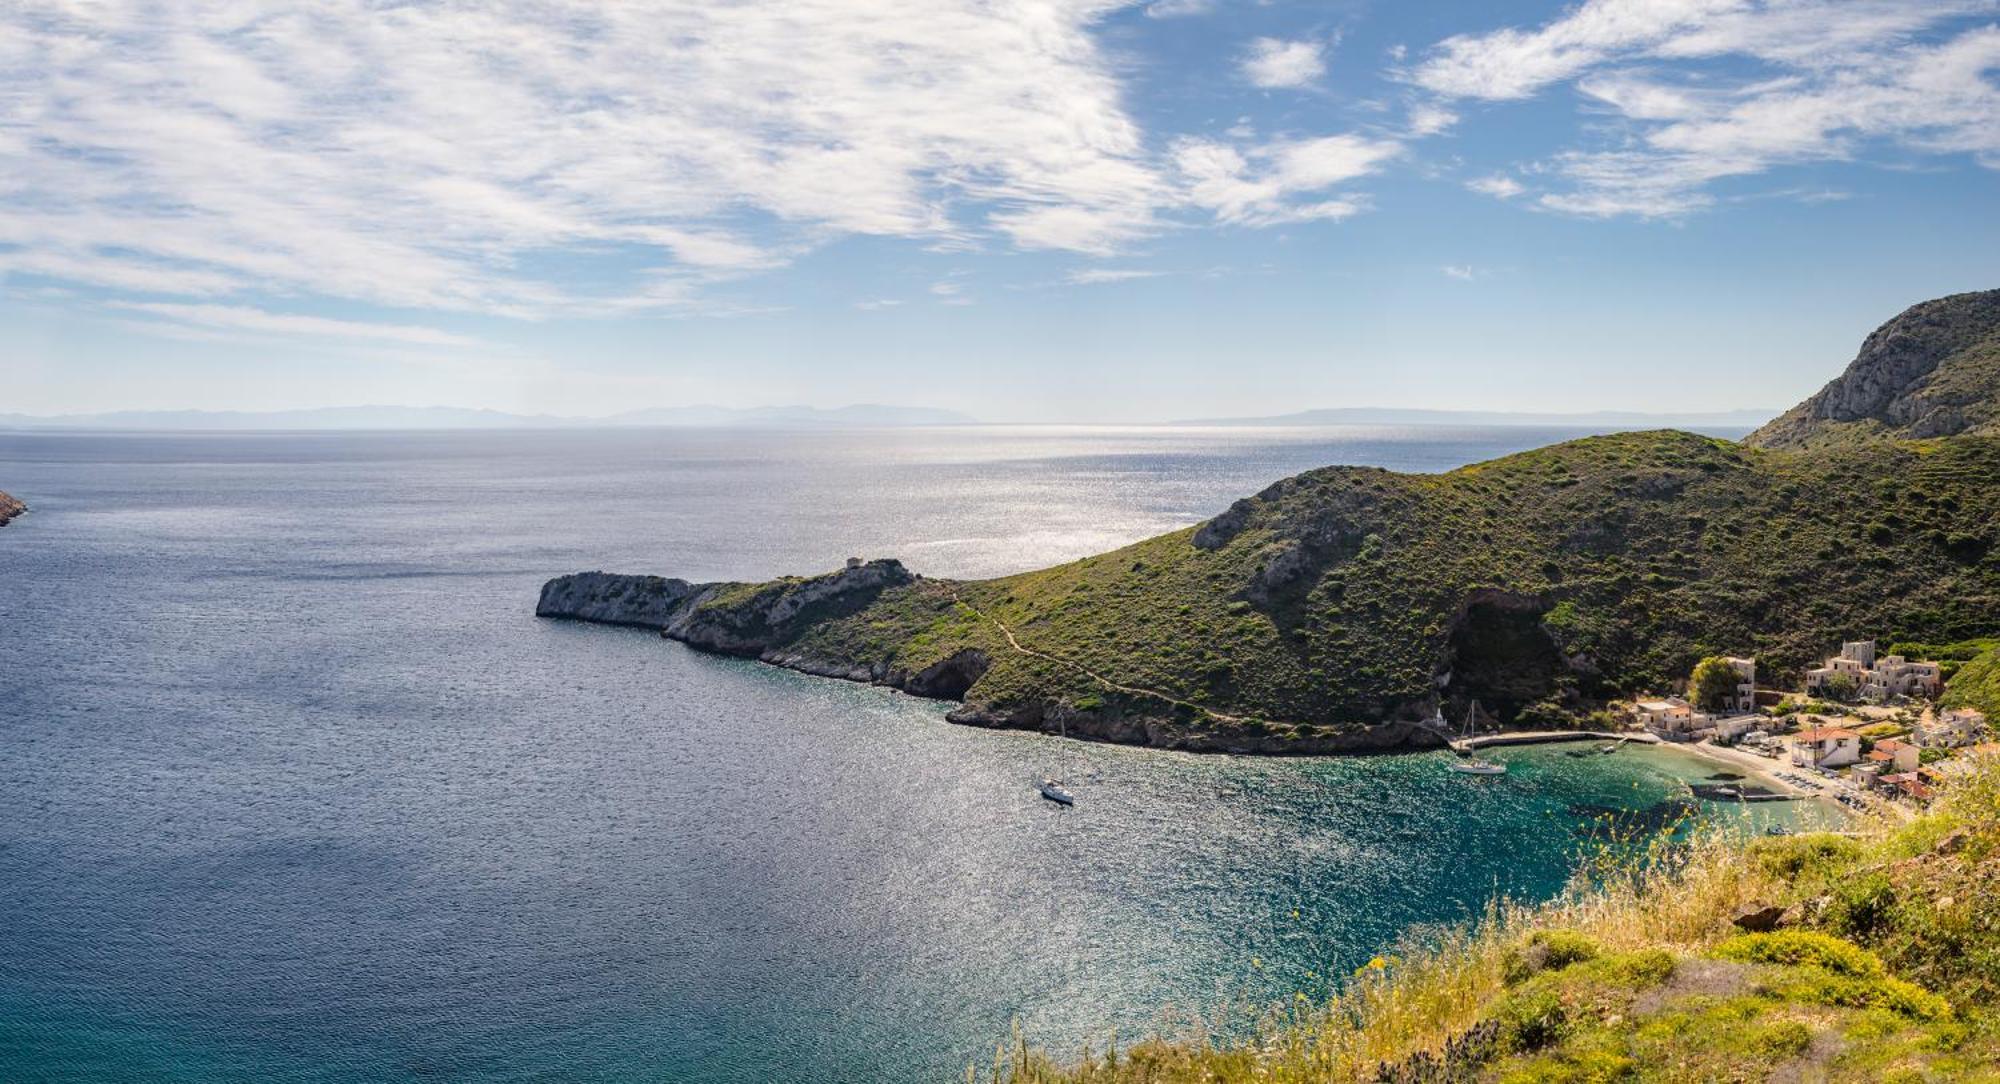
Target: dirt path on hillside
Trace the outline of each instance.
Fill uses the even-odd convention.
[[[1057,664],[1080,672],[1108,689],[1125,694],[1151,698],[1194,711],[1220,721],[1237,724],[1253,721],[1246,717],[1231,715],[1170,695],[1158,690],[1122,684],[1081,663],[1026,647],[1006,623],[963,600],[954,588],[949,593],[954,603],[1000,630],[1012,649],[1018,653]]]

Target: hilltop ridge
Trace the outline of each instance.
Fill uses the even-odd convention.
[[[1914,305],[1870,334],[1847,369],[1822,390],[1745,438],[1753,447],[1804,448],[1867,437],[1918,439],[1962,435],[2000,435],[2000,289],[1954,295]]]
[[[675,638],[816,673],[884,683],[961,701],[953,720],[1192,750],[1301,754],[1393,748],[1437,742],[1422,720],[1476,703],[1508,724],[1560,726],[1619,696],[1676,681],[1704,654],[1757,654],[1765,673],[1784,678],[1853,636],[1944,640],[1989,634],[2000,605],[2000,437],[1986,430],[1995,396],[1952,399],[1950,426],[1938,414],[2000,332],[2000,290],[1917,307],[1878,331],[1837,384],[1742,444],[1669,429],[1588,437],[1432,475],[1332,466],[1279,481],[1201,524],[1061,566],[985,581],[887,581],[837,607],[809,607],[773,624],[757,614],[802,581],[704,587],[701,623],[752,630],[737,644]],[[1887,422],[1845,418],[1878,399],[1928,439],[1900,439]],[[951,674],[950,680],[910,685],[910,675]]]

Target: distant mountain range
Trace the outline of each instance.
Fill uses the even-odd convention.
[[[1241,426],[1412,425],[1523,425],[1639,429],[1725,427],[1755,428],[1779,414],[1777,409],[1743,409],[1714,412],[1668,412],[1598,411],[1573,413],[1441,410],[1392,408],[1332,408],[1309,410],[1273,416],[1195,419],[1173,423],[1188,425]]]
[[[258,412],[234,411],[127,411],[47,416],[0,414],[0,428],[67,428],[166,430],[307,430],[561,428],[634,427],[748,428],[879,427],[973,424],[978,420],[959,412],[932,408],[860,404],[832,408],[801,406],[735,408],[707,405],[644,409],[601,417],[530,415],[458,407],[361,406]]]

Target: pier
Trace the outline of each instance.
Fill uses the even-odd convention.
[[[1497,733],[1452,740],[1447,743],[1453,751],[1464,754],[1488,747],[1587,741],[1609,741],[1623,743],[1658,744],[1660,740],[1655,735],[1639,732],[1612,732],[1577,730],[1552,730],[1548,731],[1526,731]]]

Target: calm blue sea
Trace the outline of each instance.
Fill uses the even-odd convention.
[[[1512,752],[1504,780],[1452,776],[1436,756],[1308,761],[1199,757],[954,727],[935,703],[694,653],[641,632],[535,620],[531,607],[547,576],[590,568],[734,579],[827,569],[849,555],[899,555],[923,573],[983,576],[1061,561],[1194,521],[1288,473],[1337,461],[1432,471],[1575,434],[1531,429],[1174,430],[980,428],[857,433],[575,432],[388,434],[0,434],[0,484],[35,510],[0,533],[0,1078],[12,1082],[943,1081],[987,1060],[1014,1020],[1061,1051],[1198,1017],[1235,1019],[1300,990],[1314,997],[1408,926],[1475,913],[1493,892],[1545,896],[1562,882],[1586,806],[1650,806],[1708,769],[1665,752],[1576,759],[1547,750]],[[1075,780],[1079,806],[1055,810],[1031,789],[1044,770]]]

